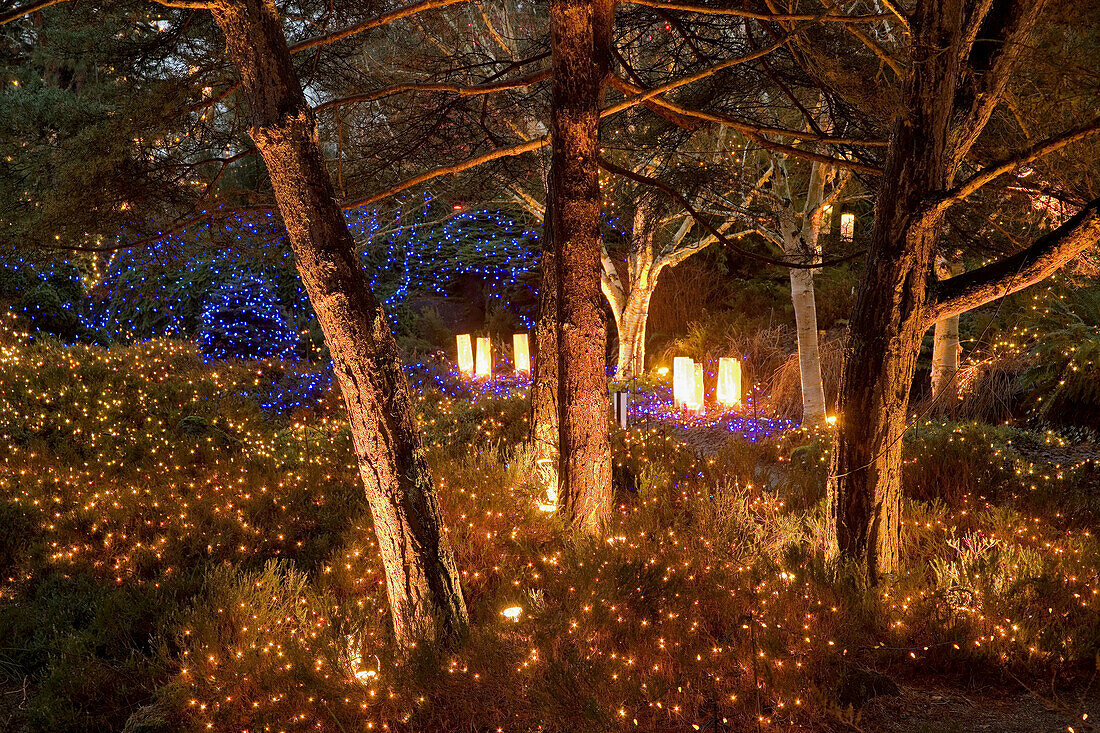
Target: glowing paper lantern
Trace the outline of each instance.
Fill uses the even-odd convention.
[[[695,403],[695,373],[693,360],[689,357],[675,357],[673,364],[673,391],[674,403],[678,406],[685,407]]]
[[[477,348],[476,355],[476,359],[475,376],[479,378],[489,378],[492,374],[492,362],[490,341],[489,337],[478,337],[476,343]]]
[[[731,407],[741,403],[741,367],[739,359],[724,357],[719,360],[717,391],[717,399],[720,404],[726,407]]]
[[[691,406],[701,412],[704,406],[704,392],[703,367],[701,363],[694,363],[694,404]]]
[[[473,372],[474,366],[474,360],[470,334],[462,334],[457,336],[458,362],[460,371],[468,375]]]
[[[528,334],[524,333],[518,333],[513,335],[514,355],[514,367],[516,372],[531,372],[529,345]]]
[[[841,240],[848,242],[852,241],[854,237],[855,217],[854,213],[844,213],[841,215],[840,228]]]

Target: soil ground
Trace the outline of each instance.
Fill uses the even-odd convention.
[[[899,685],[901,693],[898,697],[878,697],[868,702],[852,730],[879,733],[1061,733],[1099,730],[1093,723],[1100,718],[1100,692],[1094,685],[1075,694],[1060,693],[1056,698],[1049,691],[1041,697],[1022,688],[1018,694],[994,690],[961,691],[954,689]]]

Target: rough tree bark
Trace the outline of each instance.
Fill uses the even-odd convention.
[[[553,78],[551,110],[552,159],[549,191],[551,224],[557,261],[559,382],[560,416],[559,446],[560,507],[567,520],[584,533],[599,534],[607,523],[612,506],[608,395],[605,368],[606,335],[601,306],[600,271],[601,242],[599,230],[601,206],[598,173],[598,137],[600,88],[609,66],[613,0],[550,0],[550,22]]]
[[[950,408],[958,399],[958,386],[956,377],[959,366],[960,338],[959,331],[959,314],[936,321],[934,326],[931,383],[933,399],[937,400],[940,408]],[[948,262],[944,257],[936,257],[936,273],[939,280],[944,280],[962,273],[964,268],[961,262]]]
[[[958,169],[983,130],[1027,44],[1042,4],[1028,0],[1003,0],[977,5],[961,0],[919,0],[911,18],[912,50],[903,88],[903,110],[894,125],[876,205],[868,255],[850,325],[840,390],[838,428],[833,445],[828,486],[828,537],[830,554],[857,561],[873,583],[899,570],[899,556],[902,439],[913,372],[923,333],[937,320],[968,310],[1045,277],[1093,242],[1100,233],[1095,203],[1020,254],[941,283],[929,283],[940,225],[953,199],[950,194]]]
[[[213,5],[213,16],[226,38],[228,56],[239,71],[251,114],[250,133],[267,166],[274,191],[295,254],[298,270],[325,336],[347,408],[356,455],[369,502],[384,568],[396,639],[404,647],[420,639],[441,639],[459,632],[467,625],[467,614],[452,553],[443,526],[431,475],[416,425],[413,404],[396,345],[380,305],[367,285],[318,143],[315,122],[294,69],[275,5],[271,0],[236,0]]]
[[[559,483],[558,474],[559,406],[558,401],[559,381],[557,337],[557,265],[549,211],[550,203],[548,195],[546,212],[543,217],[543,233],[541,245],[540,264],[541,281],[539,290],[538,313],[535,331],[535,351],[531,392],[531,432],[530,441],[538,482],[550,503],[556,503],[559,496]]]

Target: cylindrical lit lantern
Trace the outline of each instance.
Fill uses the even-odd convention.
[[[697,410],[702,411],[704,404],[704,394],[703,365],[700,363],[694,363],[694,402],[692,407]]]
[[[719,361],[717,392],[717,400],[723,407],[732,407],[741,403],[741,366],[738,359],[723,356]]]
[[[847,242],[851,242],[854,237],[855,215],[852,213],[844,213],[841,215],[840,228],[841,239]]]
[[[695,403],[695,378],[694,361],[689,357],[675,357],[673,361],[673,394],[675,406],[685,407]]]
[[[476,361],[475,376],[479,378],[489,378],[492,374],[492,362],[490,341],[489,337],[478,337],[476,344],[477,348],[476,357]]]
[[[470,334],[462,334],[457,336],[457,343],[458,363],[460,371],[468,375],[472,373],[474,368],[474,359]]]
[[[516,372],[530,372],[531,368],[529,346],[528,334],[524,333],[518,333],[513,335],[514,355],[514,367]]]
[[[825,205],[822,210],[822,213],[820,225],[820,234],[830,234],[832,230],[833,209],[832,205]]]

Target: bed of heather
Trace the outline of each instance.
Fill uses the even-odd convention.
[[[15,731],[340,731],[879,730],[924,713],[902,703],[940,685],[1006,700],[1038,694],[1062,725],[1087,729],[1100,643],[1100,545],[1094,533],[1100,481],[1096,459],[1056,435],[972,423],[922,421],[906,438],[905,574],[876,589],[822,555],[827,437],[793,429],[715,440],[711,434],[656,419],[614,434],[616,511],[605,541],[585,543],[570,538],[534,487],[524,447],[527,405],[523,383],[506,380],[473,387],[429,365],[410,373],[471,620],[471,630],[450,648],[399,655],[393,647],[383,577],[338,395],[330,391],[310,407],[281,416],[264,409],[256,396],[289,377],[279,361],[204,363],[195,345],[166,339],[118,347],[64,346],[10,329],[0,349],[0,438],[7,447],[0,468],[0,722]]]

